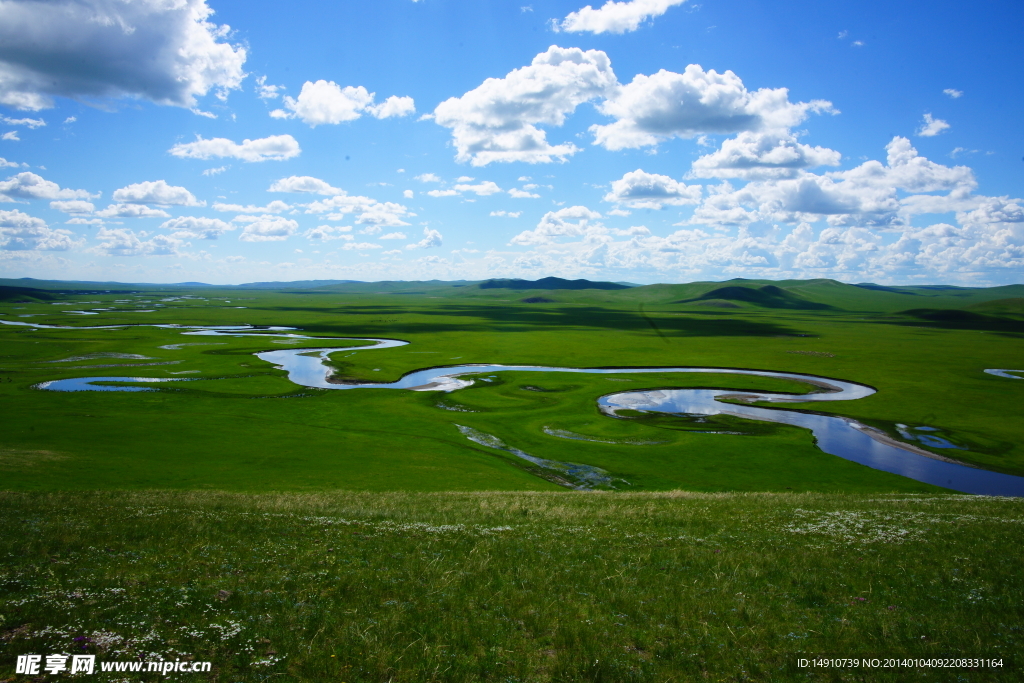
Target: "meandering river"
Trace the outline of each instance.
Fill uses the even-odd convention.
[[[334,390],[375,389],[400,389],[418,391],[454,391],[474,384],[467,376],[511,371],[604,374],[691,373],[743,375],[792,380],[814,386],[814,392],[798,395],[759,391],[741,392],[718,389],[665,389],[615,392],[598,398],[599,409],[607,416],[615,418],[624,410],[690,415],[731,415],[747,419],[787,424],[811,430],[818,445],[824,452],[877,469],[966,493],[1024,497],[1024,478],[966,466],[890,437],[884,433],[849,418],[818,414],[807,411],[763,407],[749,404],[817,403],[861,399],[876,392],[872,387],[842,380],[795,373],[736,368],[682,367],[634,367],[582,368],[487,364],[470,364],[422,369],[409,373],[395,382],[338,383],[330,380],[332,369],[324,362],[332,352],[378,350],[407,345],[404,341],[391,339],[319,337],[315,339],[369,342],[364,346],[279,349],[255,354],[287,372],[289,380],[300,386]],[[116,387],[93,384],[97,382],[144,383],[199,380],[191,378],[91,377],[47,381],[36,386],[41,389],[61,391],[149,391],[149,387]],[[183,334],[210,336],[270,336],[298,340],[315,338],[293,333],[284,327],[253,328],[246,326],[194,327],[155,325],[168,328],[187,329]],[[51,329],[62,327],[0,321],[4,323]],[[986,372],[1014,379],[1003,370]]]

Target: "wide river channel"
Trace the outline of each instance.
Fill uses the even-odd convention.
[[[408,344],[402,340],[334,337],[338,340],[370,342],[364,346],[278,349],[254,354],[287,372],[289,380],[300,386],[334,390],[373,389],[400,389],[418,391],[454,391],[472,385],[474,381],[464,375],[485,375],[508,371],[601,374],[688,373],[745,375],[793,380],[813,386],[813,393],[797,395],[769,392],[714,389],[664,389],[616,392],[598,398],[598,408],[608,417],[618,417],[618,411],[627,410],[699,416],[725,414],[748,419],[787,424],[811,430],[818,446],[824,452],[880,470],[965,493],[1024,497],[1024,478],[971,467],[944,460],[917,447],[894,439],[880,431],[849,418],[750,405],[757,402],[778,404],[830,402],[861,399],[876,392],[872,387],[847,381],[802,374],[751,369],[695,367],[627,367],[581,368],[487,364],[469,364],[416,370],[391,383],[339,383],[330,381],[331,369],[324,362],[330,353],[388,349]],[[94,382],[144,383],[191,380],[185,378],[87,377],[47,381],[36,386],[41,389],[60,391],[146,391],[150,388],[103,386]],[[202,336],[259,336],[282,337],[296,341],[315,338],[287,332],[290,328],[277,327],[257,329],[239,326],[191,329],[167,324],[160,327],[190,330],[182,334]],[[59,326],[29,325],[54,329]]]

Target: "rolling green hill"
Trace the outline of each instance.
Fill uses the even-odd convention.
[[[688,303],[711,300],[718,301],[740,301],[749,303],[759,307],[810,310],[825,310],[834,308],[827,304],[809,301],[798,295],[774,285],[765,285],[760,287],[730,286],[714,289],[694,299],[684,300],[677,303]]]
[[[33,302],[48,301],[55,298],[54,294],[44,290],[24,287],[0,286],[0,301],[13,303],[24,302]]]

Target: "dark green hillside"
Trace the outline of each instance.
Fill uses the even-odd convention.
[[[1000,299],[976,304],[966,307],[966,309],[992,315],[1019,317],[1024,316],[1024,297],[1018,298]]]
[[[646,304],[693,305],[716,299],[765,308],[781,308],[825,311],[830,310],[888,313],[920,308],[943,309],[959,309],[992,301],[1024,297],[1024,285],[973,288],[938,286],[886,287],[875,285],[854,285],[826,279],[769,281],[738,278],[723,282],[698,282],[683,284],[662,284],[637,287],[624,292],[614,293],[617,301],[631,300]],[[820,303],[823,307],[806,306]]]
[[[928,325],[950,329],[957,329],[987,331],[1018,332],[1024,333],[1024,321],[982,314],[967,310],[949,309],[911,309],[900,314],[917,319]]]
[[[0,286],[0,301],[15,303],[22,302],[27,302],[50,301],[56,297],[50,292],[33,288],[5,286]]]
[[[429,293],[434,294],[442,294],[456,291],[479,281],[448,281],[433,280],[429,281],[391,281],[369,282],[353,282],[331,285],[318,289],[340,293],[383,294],[408,294],[412,295]]]
[[[302,281],[281,282],[279,281],[246,283],[237,286],[240,288],[251,289],[266,289],[270,290],[291,289],[310,289],[333,286],[334,285],[357,284],[367,284],[360,281],[350,280],[308,280]]]
[[[150,291],[173,291],[180,293],[182,286],[170,284],[153,284],[143,285],[115,282],[91,282],[52,280],[41,280],[27,277],[18,279],[6,278],[0,278],[0,286],[7,287],[17,287],[51,291],[70,292],[81,294],[100,292],[109,292],[124,293],[144,288]],[[209,285],[200,285],[196,288],[203,287],[209,287]]]
[[[518,279],[492,279],[478,285],[479,289],[547,290],[584,290],[588,289],[611,290],[631,289],[628,285],[609,282],[596,282],[584,279],[568,280],[556,277],[548,277],[533,281]]]
[[[699,301],[739,301],[749,303],[760,307],[771,308],[810,310],[825,310],[834,308],[827,304],[812,302],[795,295],[788,291],[774,285],[766,285],[758,288],[739,286],[729,286],[715,289],[695,299],[684,300],[677,303],[691,303]]]

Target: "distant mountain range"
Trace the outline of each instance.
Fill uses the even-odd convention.
[[[532,290],[536,289],[553,290],[572,290],[595,289],[607,290],[628,289],[634,285],[606,282],[595,282],[584,279],[568,280],[556,277],[548,277],[533,281],[520,279],[496,279],[488,280],[479,284],[479,289],[493,289],[497,288],[519,290]]]
[[[431,286],[445,284],[469,286],[478,284],[481,289],[500,288],[521,290],[530,289],[567,289],[571,290],[590,289],[627,289],[637,284],[590,281],[585,279],[569,280],[556,277],[548,277],[533,281],[521,279],[494,279],[483,281],[437,281],[391,281],[369,282],[353,280],[316,280],[256,282],[233,285],[220,285],[198,282],[186,282],[166,284],[39,280],[27,277],[18,279],[0,279],[0,286],[56,290],[96,290],[136,288],[155,289],[201,288],[274,290],[335,288],[339,285],[362,285],[369,289],[376,287],[385,290],[404,290],[426,285]]]
[[[738,278],[724,282],[643,285],[548,277],[536,280],[494,279],[479,281],[391,281],[311,280],[287,282],[257,282],[231,286],[202,283],[148,284],[17,279],[0,279],[0,302],[44,302],[69,294],[148,292],[158,293],[259,291],[289,295],[387,295],[463,301],[474,300],[502,305],[554,306],[608,304],[668,307],[711,315],[727,315],[726,309],[785,310],[830,313],[849,311],[896,313],[922,320],[977,324],[978,316],[1024,318],[1024,284],[992,287],[964,287],[944,285],[883,286],[871,283],[849,284],[827,279],[770,281]],[[975,316],[969,321],[962,315],[953,319],[941,311],[968,310]]]
[[[42,289],[81,290],[79,289],[95,290],[137,288],[153,289],[170,288],[270,289],[317,288],[326,286],[361,282],[353,280],[313,280],[282,282],[257,282],[238,285],[220,285],[198,282],[188,282],[160,284],[156,283],[125,283],[106,281],[73,281],[39,280],[27,277],[18,279],[0,279],[0,286],[16,286]]]

